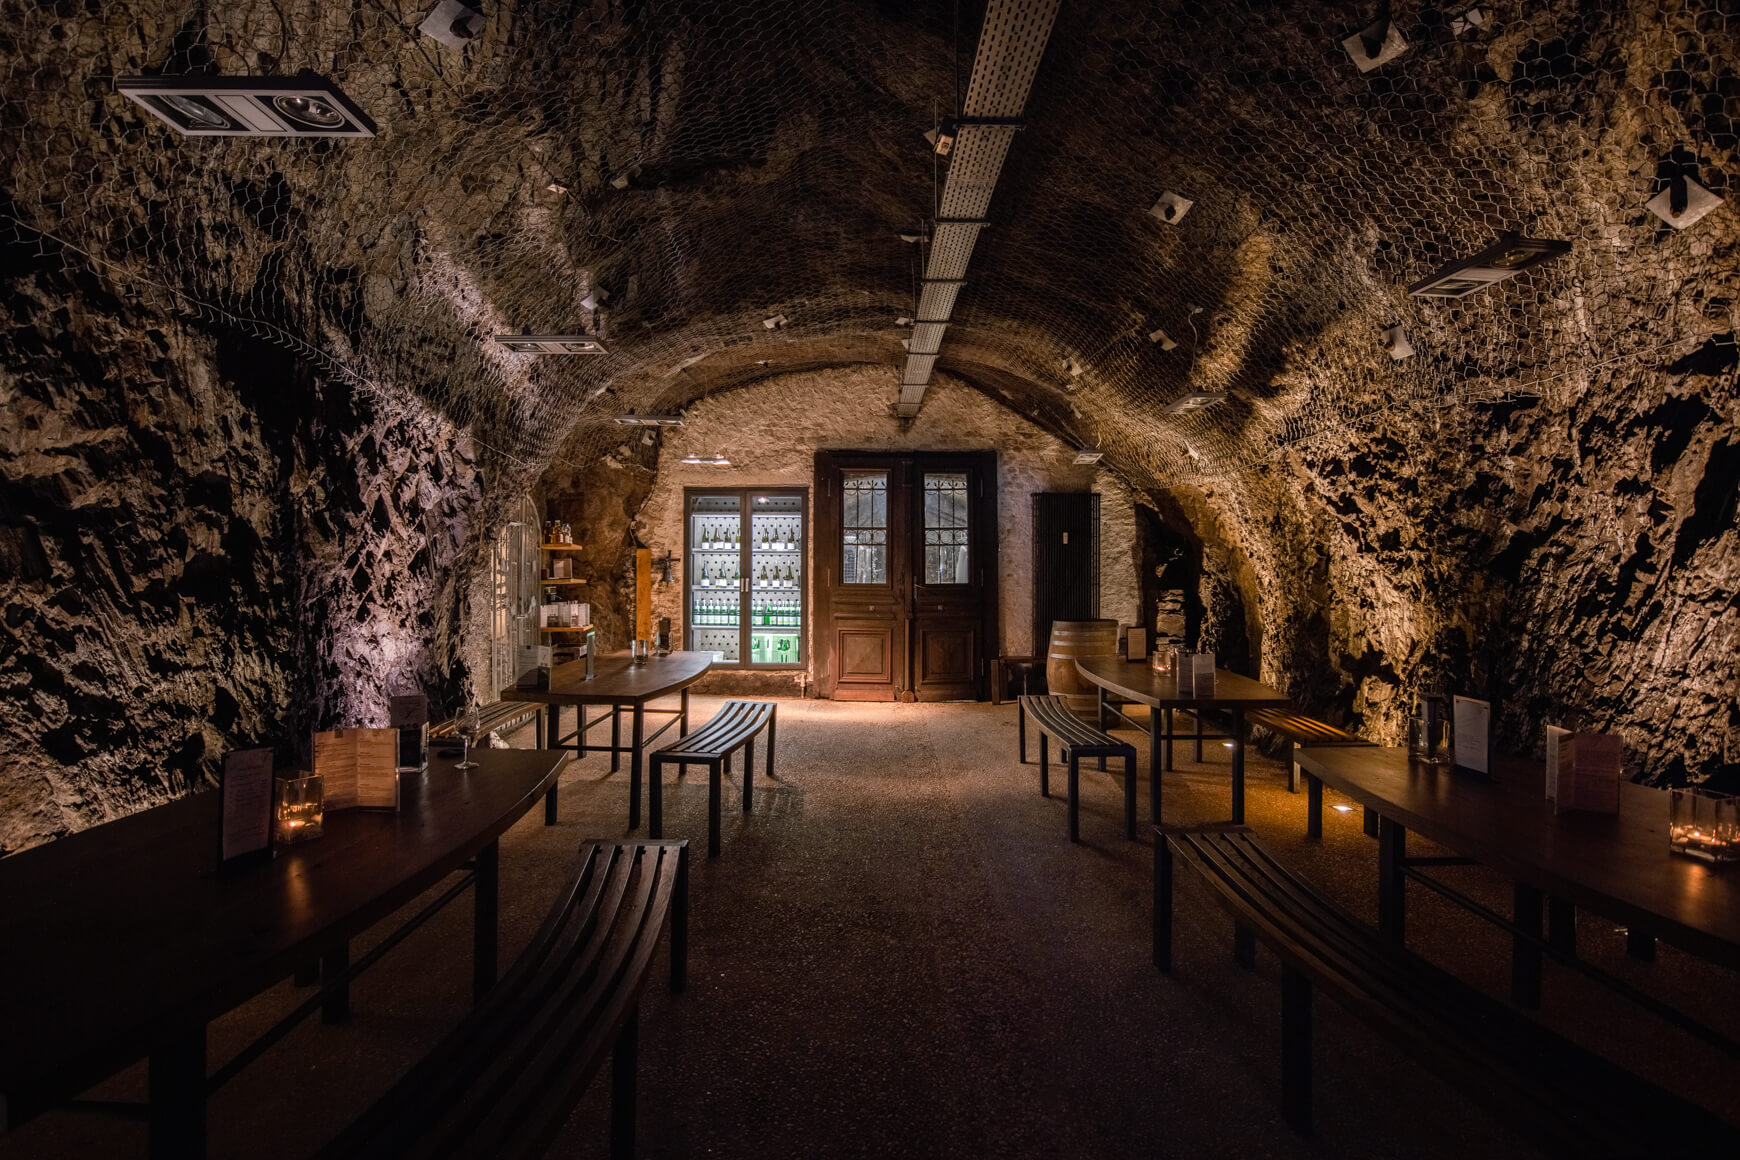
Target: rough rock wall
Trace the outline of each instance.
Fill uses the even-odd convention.
[[[858,367],[773,376],[755,385],[710,397],[687,410],[685,426],[665,432],[658,448],[656,475],[648,477],[638,437],[583,478],[553,470],[543,481],[551,511],[581,503],[607,520],[625,506],[622,497],[643,495],[629,539],[674,555],[673,583],[654,587],[654,617],[669,616],[679,634],[683,619],[682,519],[684,487],[804,486],[813,488],[814,452],[823,449],[996,450],[998,454],[1001,653],[1031,651],[1031,494],[1040,491],[1096,490],[1101,493],[1100,615],[1129,623],[1137,618],[1139,546],[1133,492],[1110,473],[1073,464],[1074,450],[999,403],[945,376],[936,381],[919,420],[906,429],[887,412],[885,389],[895,374],[890,367]],[[632,610],[631,565],[610,569],[598,558],[593,567],[611,571],[618,579],[613,591],[594,598],[606,624],[626,623],[626,610]],[[680,463],[690,453],[728,455],[729,469]],[[621,638],[605,635],[604,647],[622,647]],[[805,640],[806,656],[813,656],[813,640]],[[608,523],[595,530],[611,539]]]
[[[293,761],[310,727],[382,723],[382,694],[418,686],[452,700],[458,588],[482,485],[470,455],[445,424],[402,408],[389,408],[308,373],[274,347],[155,313],[93,277],[75,281],[18,247],[8,251],[0,319],[0,854],[168,799],[212,779],[228,748],[270,744]]]

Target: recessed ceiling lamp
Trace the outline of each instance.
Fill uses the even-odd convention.
[[[1171,338],[1163,329],[1158,328],[1148,334],[1148,338],[1151,343],[1157,343],[1163,351],[1170,351],[1178,346],[1177,341]]]
[[[463,48],[482,32],[485,22],[483,14],[458,0],[441,0],[418,27],[422,33],[450,47]]]
[[[1342,46],[1362,73],[1369,72],[1402,55],[1410,47],[1392,21],[1386,4],[1383,14],[1364,28],[1343,40]]]
[[[1471,257],[1452,262],[1408,288],[1411,295],[1421,297],[1460,298],[1570,251],[1571,243],[1567,241],[1528,238],[1514,232],[1505,232],[1493,245]]]
[[[607,353],[605,347],[596,339],[583,335],[552,335],[506,334],[493,336],[494,341],[512,353],[528,354],[583,355],[601,355]]]
[[[1394,360],[1401,361],[1416,353],[1407,338],[1402,326],[1398,323],[1382,329],[1382,340],[1384,348]]]
[[[1077,451],[1074,458],[1074,463],[1078,465],[1097,464],[1103,456],[1103,451],[1082,449]]]
[[[720,454],[708,455],[690,454],[680,461],[685,464],[696,465],[731,466],[730,460]]]
[[[1451,19],[1450,28],[1453,35],[1459,36],[1484,27],[1489,19],[1483,8],[1476,6],[1468,9]]]
[[[1164,413],[1178,415],[1189,414],[1204,410],[1225,399],[1227,395],[1223,392],[1200,391],[1188,393],[1165,407]]]
[[[1194,205],[1194,201],[1169,190],[1162,193],[1148,212],[1153,217],[1169,224],[1175,224],[1185,216]]]
[[[679,427],[684,425],[685,419],[680,415],[646,415],[631,412],[615,416],[614,422],[627,426],[650,427]]]
[[[781,314],[762,319],[762,325],[766,328],[771,330],[783,328],[789,321],[787,317]]]
[[[330,81],[306,71],[293,77],[259,77],[169,76],[117,78],[116,90],[180,133],[193,136],[374,137],[377,126]]]

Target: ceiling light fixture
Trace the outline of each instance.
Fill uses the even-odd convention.
[[[696,465],[723,466],[731,466],[730,460],[720,454],[708,455],[691,454],[682,458],[681,462],[685,464]]]
[[[1646,203],[1646,208],[1665,223],[1677,229],[1683,229],[1698,221],[1723,203],[1723,199],[1683,173],[1678,173],[1668,181],[1667,186]]]
[[[1199,391],[1189,393],[1163,408],[1166,414],[1180,415],[1193,413],[1204,410],[1224,400],[1227,395],[1223,392]]]
[[[552,335],[503,334],[493,336],[493,341],[514,354],[599,355],[607,353],[606,349],[597,339],[582,335]]]
[[[482,13],[459,0],[442,0],[417,27],[423,34],[452,48],[463,48],[480,34],[485,24],[485,18]]]
[[[1385,13],[1364,28],[1343,40],[1342,46],[1362,73],[1367,73],[1400,56],[1409,48],[1408,43],[1392,21],[1385,5]]]
[[[1075,452],[1074,463],[1078,465],[1097,464],[1103,456],[1103,451],[1082,449]]]
[[[1384,348],[1394,360],[1400,361],[1412,356],[1415,352],[1401,325],[1397,323],[1383,329],[1381,333]]]
[[[1163,329],[1158,328],[1148,334],[1148,338],[1151,343],[1158,343],[1163,351],[1170,351],[1178,346],[1177,341],[1171,338]]]
[[[1453,35],[1459,36],[1484,27],[1488,19],[1487,15],[1483,8],[1477,6],[1468,9],[1451,19],[1450,26]]]
[[[1194,205],[1194,201],[1170,190],[1162,193],[1147,213],[1161,221],[1170,224],[1175,224],[1183,218]]]
[[[308,71],[292,77],[258,77],[166,76],[117,78],[115,90],[182,134],[193,136],[373,137],[377,126],[330,81]]]
[[[619,424],[634,427],[679,427],[684,425],[685,421],[682,415],[643,415],[631,411],[615,417],[614,421]]]
[[[771,330],[783,328],[789,321],[787,317],[782,314],[778,314],[762,320],[762,325],[766,328]]]
[[[1506,232],[1492,245],[1472,257],[1451,262],[1409,288],[1409,294],[1418,297],[1460,298],[1570,251],[1572,247],[1569,241],[1527,238],[1516,232]]]

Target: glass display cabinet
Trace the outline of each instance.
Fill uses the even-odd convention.
[[[684,557],[686,568],[685,648],[715,653],[718,666],[759,669],[797,668],[805,664],[803,645],[807,606],[803,573],[807,535],[807,489],[690,489],[685,490],[686,513]]]

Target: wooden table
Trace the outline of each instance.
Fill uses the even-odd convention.
[[[1102,729],[1113,715],[1133,727],[1150,733],[1150,804],[1153,823],[1161,823],[1161,770],[1171,768],[1171,742],[1177,737],[1172,728],[1172,710],[1185,708],[1197,716],[1197,737],[1231,738],[1233,745],[1232,772],[1232,821],[1243,824],[1245,809],[1245,709],[1288,704],[1286,695],[1247,677],[1216,669],[1214,693],[1203,696],[1180,695],[1176,673],[1155,671],[1146,661],[1128,662],[1112,655],[1081,658],[1074,662],[1083,677],[1098,687],[1099,724]],[[1232,715],[1233,729],[1228,735],[1205,735],[1200,732],[1201,714],[1210,709],[1224,709]],[[1146,706],[1163,717],[1159,721],[1151,717],[1147,727],[1122,713],[1109,703],[1108,693]]]
[[[1405,838],[1409,831],[1503,873],[1516,884],[1512,920],[1485,913],[1513,934],[1512,990],[1517,1001],[1532,1006],[1539,998],[1543,898],[1555,903],[1544,946],[1566,962],[1574,955],[1574,907],[1583,907],[1618,921],[1632,932],[1632,952],[1647,957],[1656,937],[1730,968],[1740,969],[1740,875],[1669,853],[1667,791],[1630,783],[1622,784],[1620,810],[1616,815],[1575,812],[1556,815],[1544,795],[1544,771],[1540,763],[1503,757],[1491,782],[1409,762],[1404,748],[1304,748],[1297,756],[1305,771],[1379,815],[1379,926],[1395,940],[1404,938],[1404,883],[1411,878],[1481,913],[1483,909],[1420,872],[1443,859],[1408,858]]]
[[[497,977],[498,837],[531,808],[559,774],[561,755],[529,750],[478,750],[476,770],[456,771],[452,761],[433,758],[428,773],[402,780],[403,808],[397,813],[350,811],[326,816],[324,837],[283,851],[271,862],[220,878],[212,873],[217,851],[218,793],[201,792],[0,860],[0,900],[7,932],[0,970],[0,1088],[8,1123],[17,1124],[71,1098],[117,1071],[148,1056],[151,1156],[193,1158],[205,1154],[206,1023],[277,983],[318,955],[331,967],[348,962],[348,942],[475,858],[474,987],[481,994]]]
[[[581,756],[589,752],[610,752],[612,772],[617,769],[620,753],[630,753],[629,829],[639,828],[641,815],[641,789],[645,746],[676,724],[682,737],[688,730],[689,688],[712,667],[712,653],[697,651],[675,651],[634,666],[626,652],[594,657],[594,675],[588,678],[584,659],[552,667],[548,689],[537,690],[507,689],[500,692],[500,700],[541,703],[548,707],[539,726],[539,747],[571,749]],[[606,721],[603,717],[589,725],[586,719],[587,706],[608,706],[612,737],[608,746],[590,744],[585,737],[589,729]],[[560,733],[560,711],[563,706],[578,706],[578,723],[572,735]],[[681,707],[675,710],[648,710],[648,702],[675,693],[681,693]],[[647,712],[669,713],[673,717],[649,736],[645,733],[645,716]],[[632,715],[630,746],[621,745],[620,712],[628,709]],[[554,820],[554,796],[546,801],[546,821]]]

